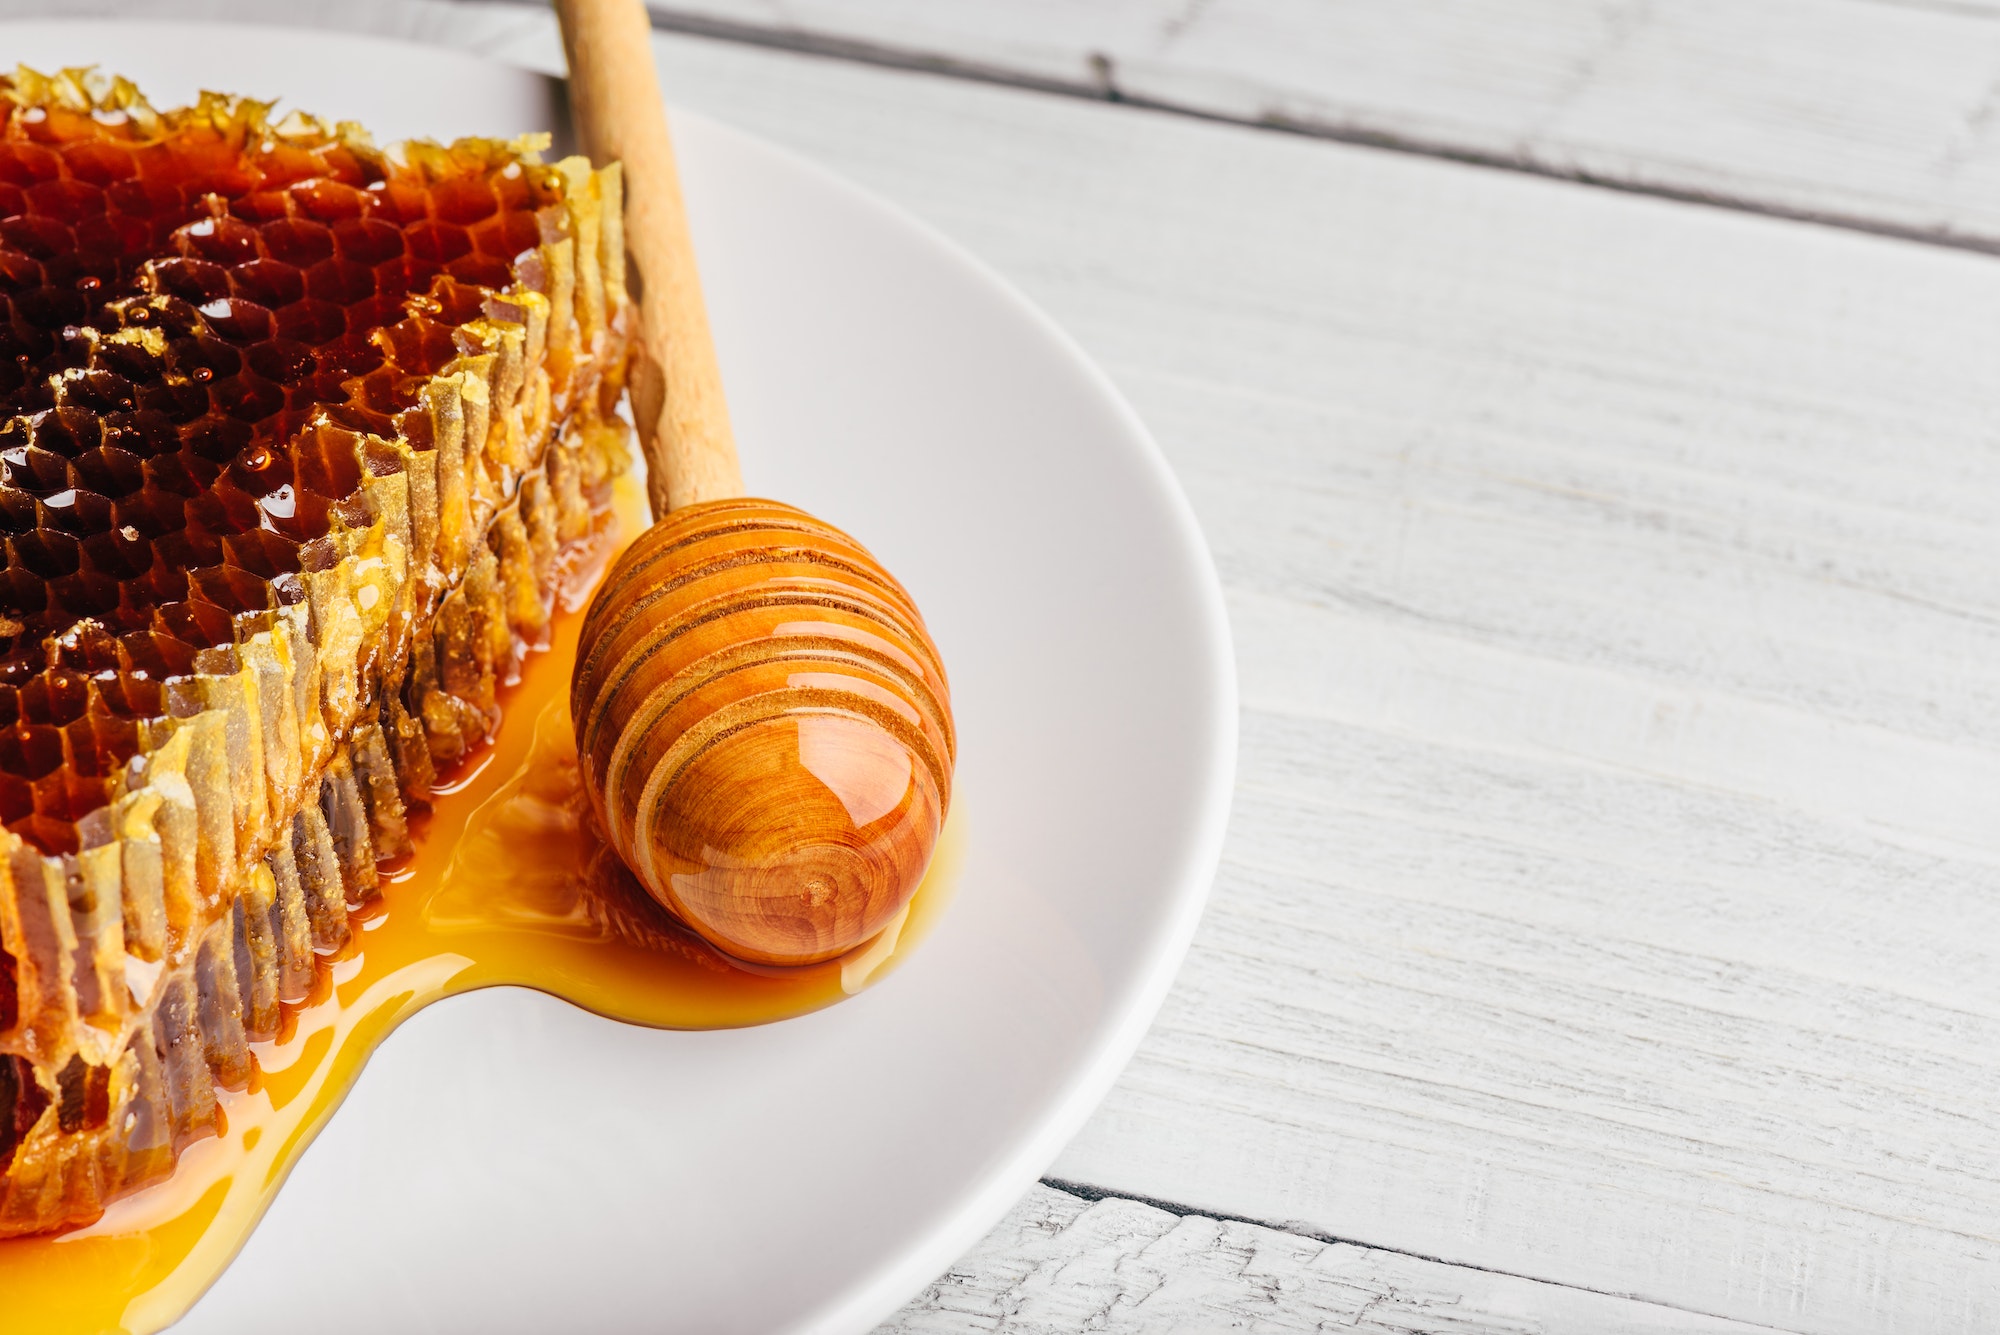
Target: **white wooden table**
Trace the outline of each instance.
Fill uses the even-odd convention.
[[[1152,424],[1201,515],[1230,595],[1246,710],[1233,831],[1211,910],[1163,1016],[1097,1117],[1005,1224],[884,1328],[893,1331],[1740,1332],[1985,1332],[2000,1329],[2000,423],[2000,213],[2000,4],[1989,0],[1346,0],[692,0],[663,14],[657,54],[674,99],[797,149],[937,224],[1011,278],[1084,342]],[[373,29],[557,66],[545,10],[431,0],[0,0],[0,13],[145,11]]]

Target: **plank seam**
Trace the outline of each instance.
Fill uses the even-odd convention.
[[[1796,207],[1715,192],[1622,178],[1537,158],[1534,154],[1494,152],[1433,138],[1390,131],[1355,122],[1335,122],[1271,112],[1261,116],[1232,115],[1173,100],[1129,93],[1118,87],[1113,58],[1099,51],[1086,54],[1093,78],[1071,80],[801,27],[773,27],[649,4],[652,24],[656,31],[1125,107],[1209,123],[1278,133],[1544,179],[1649,198],[1977,254],[2000,255],[2000,237],[1898,223],[1845,212]],[[507,0],[539,7],[541,0]]]
[[[1789,1329],[1751,1321],[1724,1313],[1680,1306],[1633,1292],[1599,1288],[1522,1272],[1471,1263],[1411,1250],[1362,1241],[1311,1228],[1301,1222],[1279,1222],[1213,1210],[1054,1177],[1041,1177],[1040,1185],[1087,1202],[1126,1201],[1151,1207],[1181,1218],[1197,1218],[1242,1224],[1315,1241],[1325,1245],[1346,1245],[1467,1271],[1472,1271],[1595,1295],[1646,1304],[1664,1310],[1736,1323],[1746,1329],[1771,1331],[1781,1335],[1797,1335]]]

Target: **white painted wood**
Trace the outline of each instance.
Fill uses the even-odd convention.
[[[662,15],[738,25],[778,36],[864,43],[909,57],[944,60],[1095,88],[1107,80],[1123,94],[1228,117],[1428,145],[1547,170],[1915,229],[1938,229],[2000,243],[2000,10],[1988,0],[1932,4],[1879,0],[1679,0],[1165,0],[954,0],[654,0]]]
[[[247,23],[363,33],[439,44],[553,73],[564,70],[552,12],[543,7],[500,3],[451,3],[447,0],[0,0],[0,19],[59,18],[115,20],[125,17]],[[0,68],[11,67],[12,59],[0,52]]]
[[[727,48],[663,42],[669,84],[698,105],[794,146],[927,215],[1019,281],[1102,358],[1159,433],[1207,525],[1233,599],[1248,715],[1239,814],[1218,898],[1161,1025],[1056,1174],[1075,1181],[1722,1316],[1809,1331],[1982,1331],[1999,1324],[2000,838],[1987,812],[1999,778],[2000,507],[2000,268],[1984,258],[1254,132]]]
[[[817,159],[927,217],[1016,280],[1098,355],[1154,427],[1202,515],[1232,597],[1246,705],[1242,787],[1218,897],[1160,1025],[1056,1173],[1071,1181],[1539,1280],[1799,1331],[1987,1332],[2000,1318],[2000,825],[2000,529],[2000,269],[1989,259],[1279,135],[721,44],[666,38],[657,43],[671,96]],[[278,18],[383,28],[552,64],[545,16],[464,5],[317,5]],[[1041,1264],[1002,1230],[980,1275]],[[1563,1330],[1546,1290],[1526,1287],[1521,1321]],[[1468,1270],[1440,1283],[1476,1312],[1489,1277]],[[1145,1267],[1139,1230],[1089,1265]]]
[[[1352,1332],[1356,1335],[1750,1335],[1756,1328],[1622,1299],[1454,1267],[1342,1243],[1329,1244],[1253,1225],[1177,1214],[1128,1200],[1089,1201],[1046,1187],[1036,1187],[984,1242],[879,1331],[877,1335],[1072,1335],[1080,1331],[1128,1332]]]
[[[1053,81],[1216,115],[1467,155],[1542,171],[2000,247],[2000,6],[1983,0],[1937,5],[1888,0],[1675,0],[1342,0],[1127,0],[1089,4],[1048,0],[674,0],[654,5],[665,21],[719,24],[754,38],[872,48],[887,56]],[[358,0],[351,6],[304,5],[316,24],[433,36],[497,55],[540,49],[538,7]],[[251,8],[239,0],[157,0],[152,12],[220,15]],[[69,13],[116,13],[130,0],[70,0]],[[282,22],[302,12],[297,1],[265,7]],[[13,8],[45,12],[49,0],[13,0]]]

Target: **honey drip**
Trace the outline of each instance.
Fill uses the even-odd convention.
[[[346,952],[323,963],[315,995],[289,1016],[278,1040],[253,1046],[259,1069],[247,1090],[222,1094],[226,1130],[186,1151],[171,1179],[116,1202],[97,1223],[61,1234],[0,1241],[0,1335],[145,1335],[183,1316],[239,1251],[300,1155],[337,1108],[377,1045],[404,1019],[440,998],[498,984],[532,987],[617,1020],[664,1028],[707,1029],[761,1024],[815,1011],[879,980],[922,939],[947,900],[959,843],[957,815],[948,823],[928,876],[903,915],[858,951],[820,965],[780,970],[739,965],[718,954],[659,912],[597,840],[580,790],[566,698],[581,612],[557,615],[550,652],[533,657],[506,703],[506,721],[489,749],[440,795],[413,857],[392,873],[380,899],[357,913],[355,940]],[[635,487],[621,480],[619,508],[629,532],[644,524]]]

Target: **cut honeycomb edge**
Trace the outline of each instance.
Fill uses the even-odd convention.
[[[427,796],[435,762],[457,760],[498,722],[493,687],[543,635],[567,556],[594,541],[611,477],[627,459],[626,428],[616,415],[634,316],[624,282],[620,171],[571,158],[545,169],[561,173],[568,226],[538,248],[540,291],[516,277],[496,311],[463,327],[474,345],[420,388],[434,449],[358,432],[363,504],[345,507],[330,536],[339,559],[301,576],[307,596],[236,639],[234,670],[201,675],[202,708],[128,763],[123,790],[80,853],[50,855],[0,828],[0,947],[14,963],[15,1023],[0,1033],[0,1070],[16,1087],[11,1155],[0,1172],[0,1237],[42,1232],[95,1219],[110,1200],[169,1174],[183,1149],[216,1127],[216,1088],[241,1088],[254,1069],[249,1044],[276,1034],[284,1004],[304,998],[317,957],[344,944],[348,908],[377,892],[376,859],[407,851],[406,800]],[[128,82],[67,71],[3,90],[15,104],[158,117],[201,117],[226,133],[282,135],[375,151],[359,127],[292,116],[271,126],[266,104],[206,93],[195,107],[157,114]],[[465,150],[535,159],[537,141],[403,145],[404,162]]]

